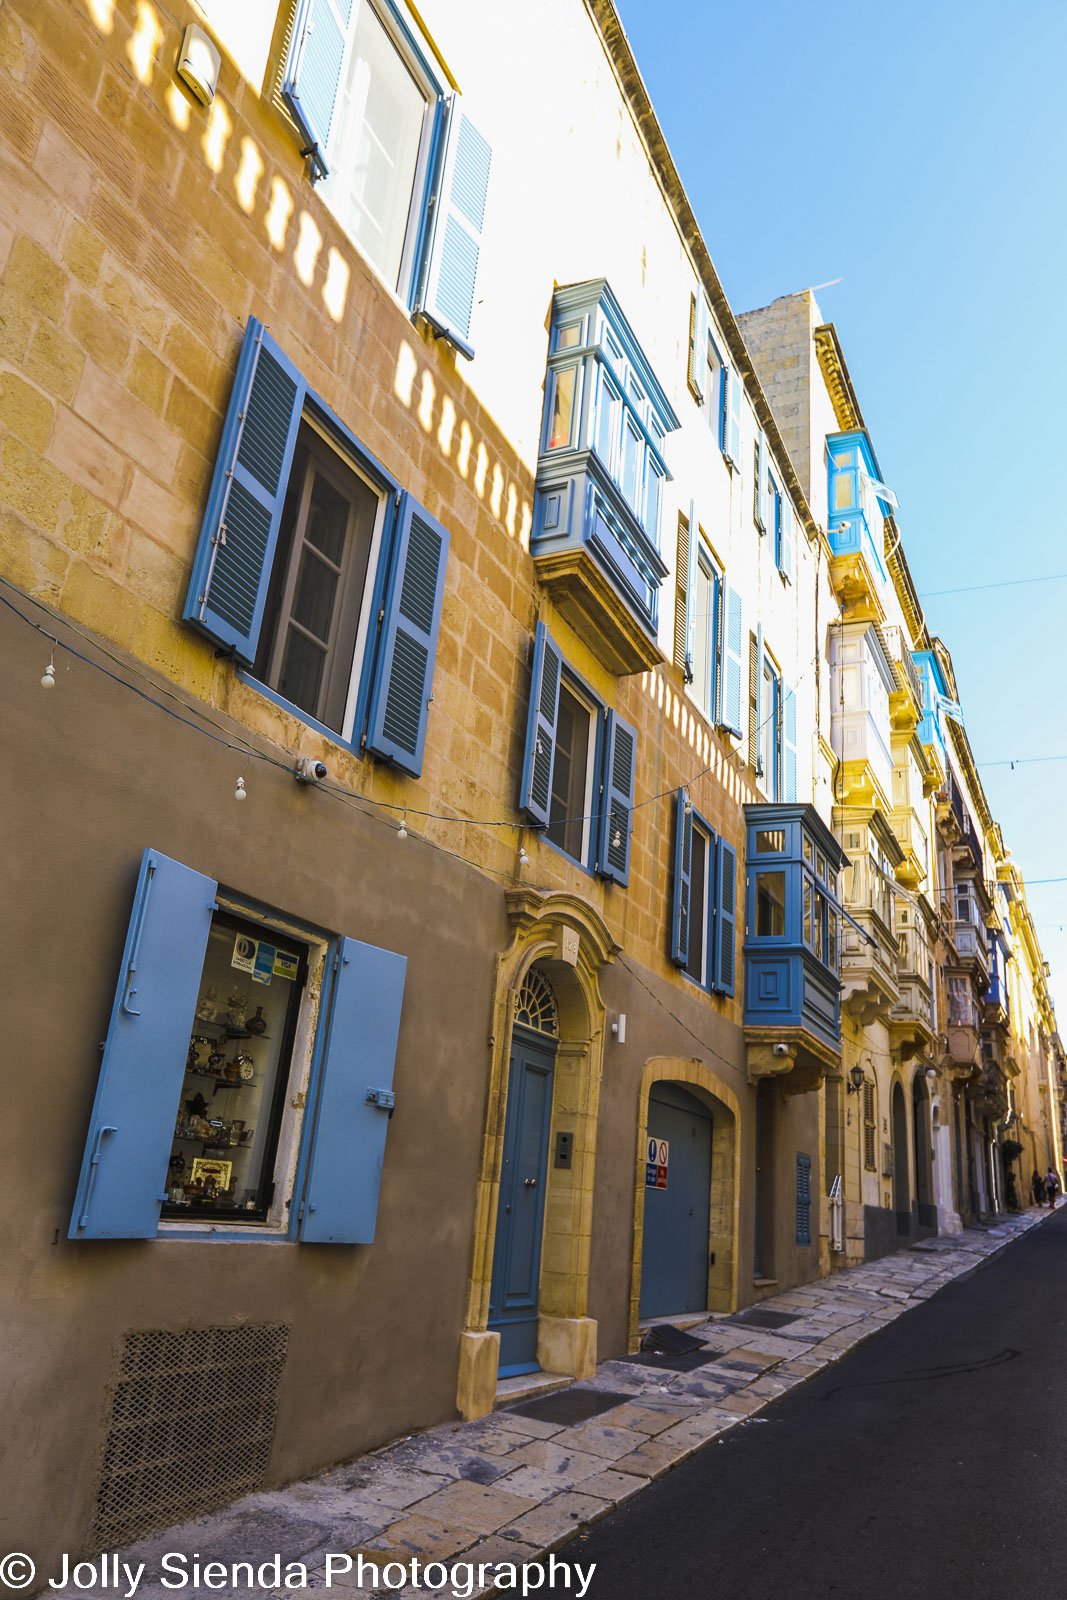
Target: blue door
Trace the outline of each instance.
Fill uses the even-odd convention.
[[[649,1161],[646,1166],[640,1317],[646,1318],[707,1309],[709,1250],[712,1116],[706,1105],[678,1085],[654,1084],[649,1101],[648,1132],[650,1150],[655,1143],[657,1156],[667,1155],[667,1160]]]
[[[538,1369],[536,1353],[540,1269],[555,1048],[548,1040],[515,1027],[512,1045],[488,1327],[500,1333],[500,1374],[505,1377]]]

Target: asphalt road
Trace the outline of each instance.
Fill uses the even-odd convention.
[[[1067,1215],[1067,1205],[1059,1214],[892,1324],[813,1380],[694,1456],[566,1548],[571,1559],[598,1563],[588,1600],[755,1600],[833,1597],[861,1600],[981,1600],[1029,1594],[1040,1600],[1067,1592]]]

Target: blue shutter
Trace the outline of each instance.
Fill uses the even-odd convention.
[[[741,429],[742,385],[737,371],[723,364],[723,403],[722,450],[729,463],[736,469],[741,468]]]
[[[280,93],[305,141],[304,155],[311,159],[314,177],[324,177],[327,171],[326,156],[344,56],[353,0],[302,0],[293,28],[293,41]]]
[[[737,736],[741,736],[742,688],[742,602],[740,593],[729,587],[726,592],[725,609],[724,652],[725,662],[723,678],[722,712],[721,717],[722,725]]]
[[[449,546],[449,532],[407,492],[401,496],[385,617],[376,659],[368,713],[367,749],[388,759],[415,777],[421,773]]]
[[[627,884],[629,879],[632,815],[635,785],[637,736],[635,730],[613,711],[606,711],[604,729],[598,873],[622,885]]]
[[[715,914],[712,973],[713,988],[732,997],[735,987],[736,866],[736,850],[721,837],[716,842],[715,879]]]
[[[796,701],[794,689],[783,686],[783,755],[784,773],[783,798],[784,802],[795,802],[797,798],[797,750]]]
[[[547,827],[550,815],[562,657],[544,624],[539,622],[536,630],[531,681],[527,737],[520,793],[520,807],[536,824]]]
[[[678,790],[675,800],[675,849],[671,948],[672,961],[684,968],[688,962],[692,887],[691,879],[693,819],[692,807],[686,808],[686,790]]]
[[[301,1236],[305,1242],[370,1244],[374,1238],[407,962],[406,957],[346,937],[341,943],[321,1068],[316,1115],[304,1195]]]
[[[440,182],[435,197],[422,294],[417,309],[438,332],[449,339],[467,357],[474,355],[469,340],[491,162],[491,148],[463,111],[457,94],[450,103]]]
[[[155,1237],[162,1203],[217,886],[214,881],[151,849],[144,851],[68,1235],[71,1239]]]
[[[798,1153],[796,1159],[796,1241],[798,1245],[806,1246],[811,1244],[811,1159],[808,1155]]]
[[[794,574],[794,558],[795,524],[793,506],[787,494],[783,493],[781,504],[781,528],[779,569],[786,580],[792,582]]]
[[[250,319],[242,347],[182,616],[247,664],[254,660],[306,387],[305,381],[259,321]]]
[[[773,774],[762,773],[763,730],[764,720],[769,713],[763,702],[763,665],[764,659],[762,623],[758,621],[756,631],[756,646],[755,663],[756,673],[754,691],[751,685],[750,690],[755,703],[755,720],[756,748],[749,753],[752,767],[760,775],[769,782],[773,779]]]

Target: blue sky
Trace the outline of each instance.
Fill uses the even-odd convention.
[[[907,556],[931,626],[951,649],[972,746],[980,763],[1067,753],[1067,581],[935,596],[928,592],[1067,571],[1062,487],[1067,366],[1067,155],[1062,78],[1067,49],[1067,7],[1059,0],[1033,0],[1013,9],[984,0],[904,0],[878,9],[830,0],[767,0],[758,7],[696,0],[615,0],[731,305],[739,312],[839,276],[844,282],[817,295],[824,315],[836,324],[883,472],[897,493]],[[981,769],[991,807],[1027,880],[1067,874],[1066,762]],[[1052,976],[1062,1028],[1067,1028],[1067,882],[1028,892]]]

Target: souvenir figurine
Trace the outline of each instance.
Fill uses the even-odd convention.
[[[198,1093],[196,1096],[183,1102],[191,1122],[195,1119],[202,1119],[208,1107],[207,1103],[202,1094]]]
[[[228,1025],[235,1030],[244,1030],[247,1004],[247,992],[235,989],[230,995],[228,1004],[229,1008],[227,1017]]]
[[[217,985],[211,984],[202,998],[197,1014],[200,1019],[206,1022],[214,1022],[218,1015],[218,994]]]
[[[213,1049],[209,1055],[207,1064],[210,1069],[217,1072],[218,1068],[224,1063],[224,1054],[217,1049]]]
[[[265,1033],[269,1024],[269,1017],[264,1014],[263,1005],[258,1005],[254,1016],[248,1019],[245,1024],[246,1031],[254,1035],[261,1035]]]

